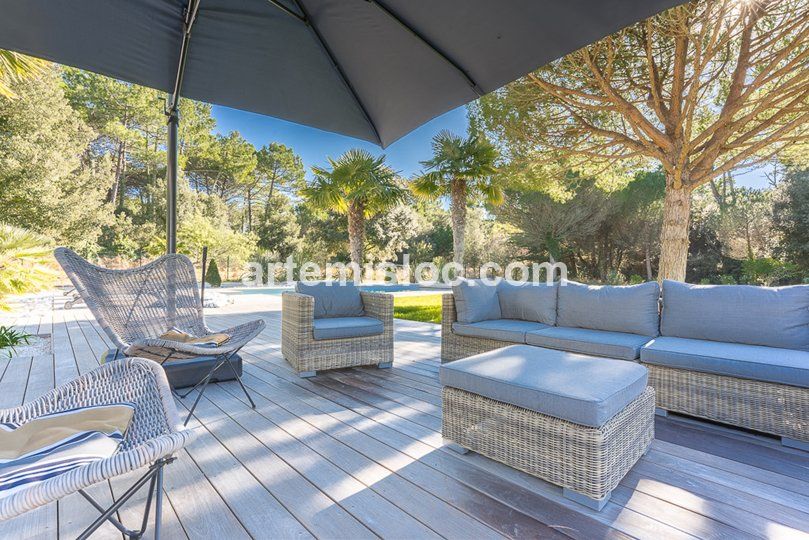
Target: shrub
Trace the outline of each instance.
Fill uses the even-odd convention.
[[[207,283],[213,287],[221,287],[222,281],[218,268],[216,261],[212,259],[209,264],[206,272],[205,279],[206,283]]]
[[[759,258],[746,260],[742,264],[742,277],[747,283],[769,286],[776,284],[782,281],[788,281],[796,278],[799,273],[797,268],[794,264],[787,263],[771,258]]]
[[[626,285],[627,281],[623,274],[619,271],[615,269],[612,269],[608,271],[604,281],[608,285]]]
[[[733,285],[737,284],[737,282],[733,275],[723,274],[719,276],[719,283],[723,285]]]

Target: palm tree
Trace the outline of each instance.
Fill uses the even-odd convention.
[[[481,199],[485,202],[494,205],[502,204],[504,198],[502,188],[493,178],[497,170],[495,166],[498,155],[496,148],[484,138],[474,134],[465,139],[448,131],[442,130],[432,140],[433,157],[429,160],[421,162],[426,171],[412,183],[412,189],[417,195],[433,199],[446,196],[450,198],[451,223],[453,235],[453,261],[463,268],[464,260],[465,231],[467,206],[472,200]]]
[[[47,64],[45,61],[27,56],[14,52],[0,49],[0,97],[5,97],[10,99],[15,97],[15,93],[10,89],[12,84],[19,81],[42,72]]]
[[[384,211],[399,203],[405,197],[406,191],[397,180],[396,173],[385,164],[385,155],[375,157],[365,150],[352,148],[336,160],[328,158],[330,169],[313,167],[314,181],[301,191],[302,196],[316,209],[347,215],[351,263],[362,266],[365,234],[365,221],[368,216]]]
[[[16,226],[0,223],[0,311],[9,309],[8,305],[3,301],[6,296],[35,292],[48,288],[57,275],[51,267],[52,255],[52,249],[49,239],[41,235]]]

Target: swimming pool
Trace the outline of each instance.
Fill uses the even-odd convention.
[[[400,292],[414,292],[435,293],[445,291],[445,289],[429,287],[424,287],[417,284],[370,284],[368,285],[360,285],[359,287],[362,291],[395,293]],[[287,286],[277,286],[273,287],[269,286],[264,286],[260,287],[243,287],[218,289],[218,291],[231,294],[248,295],[279,295],[286,291],[291,291],[295,288]]]

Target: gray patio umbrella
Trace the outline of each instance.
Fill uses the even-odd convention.
[[[168,123],[168,251],[175,248],[177,104],[181,96],[255,112],[363,139],[385,146],[434,117],[492,91],[534,69],[621,28],[683,1],[673,0],[0,0],[0,48],[13,50],[165,91],[170,94],[166,111]]]

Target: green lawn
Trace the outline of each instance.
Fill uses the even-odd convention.
[[[431,295],[407,296],[394,296],[394,317],[402,319],[424,322],[441,323],[442,294],[429,294]]]

